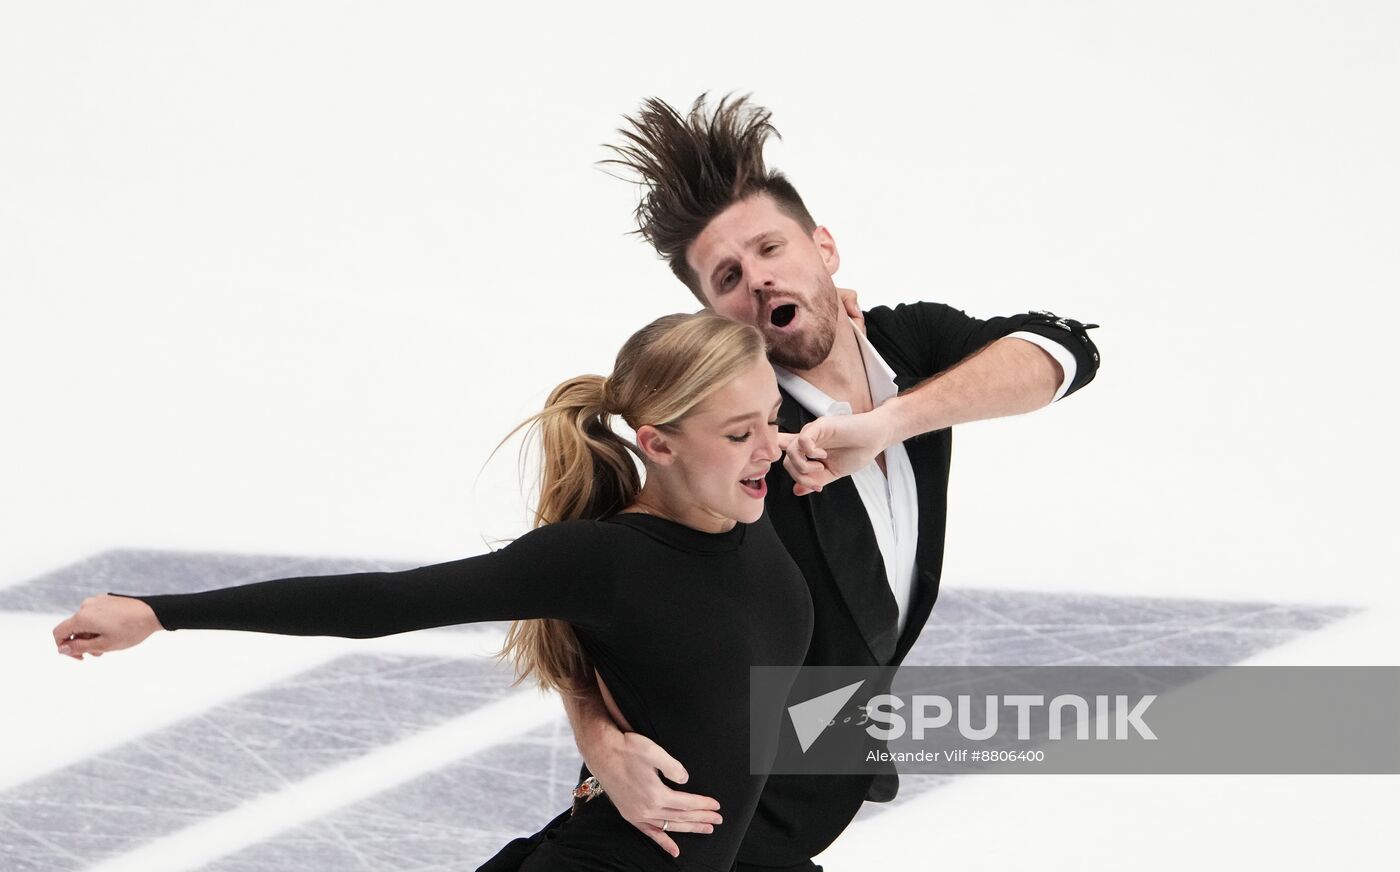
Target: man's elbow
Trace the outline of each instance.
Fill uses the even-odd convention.
[[[1056,357],[1056,363],[1062,367],[1061,381],[1057,383],[1055,399],[1062,399],[1078,391],[1094,379],[1100,364],[1099,352],[1088,331],[1097,328],[1097,324],[1081,322],[1071,318],[1061,318],[1048,311],[1030,312],[1025,321],[1019,325],[1018,332],[1035,334],[1053,344],[1051,348],[1042,348],[1046,353]]]
[[[1058,394],[1065,377],[1064,369],[1050,352],[1033,342],[1017,337],[1007,337],[1001,341],[1009,344],[1019,361],[1016,369],[1021,387],[1019,393],[1024,405],[1022,412],[1029,412],[1049,406]]]
[[[1051,404],[1059,393],[1059,390],[1065,379],[1065,371],[1061,364],[1046,350],[1038,346],[1034,346],[1037,374],[1035,379],[1038,387],[1037,397],[1041,400],[1035,408],[1042,408]]]

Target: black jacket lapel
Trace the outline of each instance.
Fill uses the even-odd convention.
[[[834,582],[875,661],[881,664],[889,663],[895,655],[898,639],[898,608],[886,576],[883,558],[853,479],[846,477],[825,487],[821,493],[796,498],[810,518],[818,547]],[[780,431],[796,433],[815,417],[784,391],[779,414]],[[785,473],[782,477],[786,487],[791,487],[791,480]]]

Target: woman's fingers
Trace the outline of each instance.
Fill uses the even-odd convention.
[[[58,647],[58,653],[81,660],[84,654],[99,656],[108,650],[105,638],[101,634],[89,632],[80,632],[60,641]]]
[[[53,637],[56,645],[62,645],[66,642],[74,638],[81,628],[78,622],[79,615],[75,614],[59,623],[53,630]]]
[[[864,315],[860,308],[856,292],[849,289],[838,289],[838,294],[846,314],[850,317],[862,334],[866,333]]]
[[[783,464],[785,468],[794,482],[794,493],[799,496],[812,492],[818,492],[831,478],[824,465],[819,462],[801,460],[796,452],[789,452],[784,455]]]
[[[84,654],[97,654],[99,648],[106,651],[102,644],[102,635],[92,623],[92,598],[83,599],[83,605],[68,620],[59,621],[59,626],[53,628],[53,643],[59,647],[59,654],[81,661]]]
[[[818,436],[810,430],[816,422],[811,422],[798,434],[797,443],[797,450],[800,455],[810,460],[818,460],[827,458],[827,452],[818,445]]]
[[[100,638],[100,634],[91,630],[86,621],[86,617],[81,610],[56,626],[53,631],[53,637],[59,653],[81,661],[83,653],[93,653],[94,642]]]
[[[794,494],[800,496],[815,492],[820,492],[823,486],[833,480],[822,461],[827,457],[827,452],[818,445],[814,436],[808,432],[796,434],[779,433],[779,444],[784,453],[782,460],[783,465],[794,481]]]

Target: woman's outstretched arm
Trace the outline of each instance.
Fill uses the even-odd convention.
[[[368,638],[434,627],[493,620],[556,618],[582,625],[601,624],[609,618],[611,595],[607,525],[589,521],[573,521],[534,529],[500,550],[480,556],[398,572],[376,572],[280,579],[189,594],[130,597],[115,594],[87,599],[77,613],[54,628],[55,643],[75,657],[132,647],[158,629],[227,629],[280,634]]]

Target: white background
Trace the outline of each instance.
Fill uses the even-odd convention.
[[[652,94],[682,106],[700,92],[753,91],[785,138],[769,150],[840,244],[840,281],[872,305],[930,298],[985,316],[1042,308],[1095,323],[1104,369],[1087,390],[1037,415],[959,428],[944,586],[1356,605],[1367,611],[1256,662],[1397,664],[1395,390],[1400,182],[1400,8],[1384,2],[964,3],[518,3],[2,3],[0,18],[0,586],[112,547],[144,547],[444,561],[521,530],[511,451],[481,470],[494,445],[566,375],[605,371],[624,337],[655,316],[696,304],[629,228],[637,191],[596,168],[623,115]],[[1064,869],[1124,862],[1161,870],[1212,857],[1296,869],[1390,850],[1380,828],[1400,795],[1395,778],[981,778],[968,779],[852,829],[825,858],[832,870],[927,855],[929,868],[1029,863]],[[46,617],[5,615],[0,676],[0,787],[116,740],[92,723],[131,701],[109,689],[152,663],[139,652],[80,665],[50,653]]]

